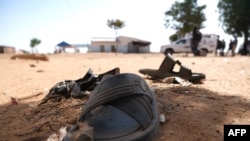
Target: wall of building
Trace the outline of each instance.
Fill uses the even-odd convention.
[[[118,39],[118,44],[117,52],[128,53],[146,53],[150,52],[150,47],[148,46],[139,46],[135,47],[131,46],[131,42],[138,39],[133,38],[120,36]],[[89,50],[89,52],[115,52],[112,50],[112,46],[116,47],[117,45],[117,43],[114,41],[108,41],[110,42],[104,41],[92,41]]]
[[[79,51],[79,53],[87,53],[88,51],[88,47],[78,47]]]
[[[2,46],[0,46],[0,53],[8,54],[12,54],[16,52],[14,47]]]
[[[150,47],[148,46],[143,46],[145,47],[140,47],[140,53],[149,53],[150,51]]]
[[[92,42],[90,48],[89,47],[89,52],[115,52],[116,44],[117,46],[116,42],[101,42],[97,41],[99,42]],[[123,52],[127,50],[121,48],[125,48],[124,47],[124,46],[122,47],[122,46],[118,44],[119,48],[118,46],[118,52]]]

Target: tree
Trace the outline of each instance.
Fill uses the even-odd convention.
[[[178,38],[177,34],[174,34],[169,37],[170,42],[173,42],[177,40]]]
[[[34,50],[35,46],[39,45],[41,42],[42,41],[36,38],[32,38],[34,39],[31,39],[30,44],[31,50],[32,48],[32,53],[34,53]]]
[[[250,6],[250,1],[248,0],[219,0],[217,7],[218,7],[219,15],[220,13],[219,19],[222,24],[222,27],[225,32],[231,35],[240,37],[244,36],[243,53],[243,55],[247,53],[247,41],[250,34],[250,11],[249,4]]]
[[[118,19],[114,20],[113,19],[111,20],[107,20],[107,23],[108,27],[109,27],[115,30],[116,42],[116,53],[118,49],[117,31],[117,30],[123,28],[125,26],[125,22]]]
[[[197,0],[184,0],[184,2],[180,2],[176,1],[172,6],[169,11],[166,11],[165,14],[165,24],[166,28],[170,28],[169,27],[175,30],[178,37],[184,37],[186,33],[188,33],[192,31],[195,26],[199,28],[204,28],[203,22],[206,20],[205,13],[204,15],[203,11],[206,7],[206,5],[198,6],[197,4]]]

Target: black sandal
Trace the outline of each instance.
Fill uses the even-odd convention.
[[[125,73],[107,77],[105,76],[99,85],[95,88],[91,94],[89,99],[79,118],[79,122],[83,122],[88,123],[89,126],[93,127],[93,137],[95,141],[151,141],[158,130],[159,125],[158,114],[156,103],[155,93],[150,89],[144,79],[143,79],[137,75],[129,73]],[[73,139],[67,138],[66,141],[71,141]],[[80,132],[80,130],[76,130],[75,132]],[[72,137],[67,135],[66,137]]]
[[[167,77],[179,77],[188,80],[192,82],[201,81],[199,80],[205,79],[205,74],[201,73],[192,73],[192,71],[188,68],[182,65],[180,61],[174,59],[168,54],[163,61],[160,66],[158,70],[152,69],[140,69],[139,72],[145,75],[149,75],[150,76],[157,79],[163,79]],[[174,72],[173,69],[175,65],[179,65],[180,67],[180,68],[179,72]]]

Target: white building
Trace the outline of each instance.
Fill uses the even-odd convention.
[[[150,46],[151,42],[135,38],[122,36],[118,36],[117,38],[117,42],[116,43],[116,38],[104,38],[106,37],[100,38],[92,38],[90,47],[89,48],[89,52],[116,52],[117,49],[117,52],[128,53],[149,53],[150,51]]]

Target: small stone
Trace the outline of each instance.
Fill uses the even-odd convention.
[[[217,129],[216,132],[219,133],[221,132]]]
[[[48,90],[48,88],[44,88],[44,92],[47,92]]]
[[[166,122],[166,119],[164,114],[162,112],[159,116],[159,121],[162,123]]]
[[[32,64],[30,64],[30,67],[36,67],[36,65]]]

